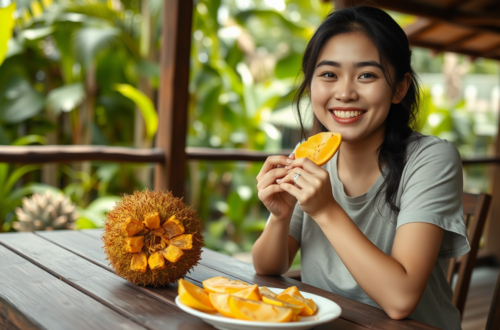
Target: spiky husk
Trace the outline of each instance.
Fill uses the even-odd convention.
[[[107,259],[115,270],[116,274],[135,284],[142,285],[161,286],[175,282],[186,275],[200,260],[203,244],[203,240],[201,224],[196,212],[178,198],[174,197],[171,192],[157,190],[151,191],[147,190],[140,192],[135,191],[133,195],[125,195],[106,216],[102,238]],[[173,214],[184,225],[186,234],[193,234],[192,249],[188,250],[183,250],[184,254],[175,264],[165,259],[166,269],[151,271],[149,266],[145,274],[130,269],[132,253],[124,251],[127,237],[122,227],[129,215],[142,222],[145,215],[155,211],[159,212],[162,226]],[[149,258],[150,252],[143,248]]]

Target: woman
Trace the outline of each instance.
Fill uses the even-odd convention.
[[[405,33],[390,16],[381,10],[370,7],[357,7],[340,10],[330,14],[317,30],[306,48],[302,65],[304,80],[298,91],[296,103],[307,93],[320,130],[342,133],[343,143],[335,156],[322,168],[307,159],[281,156],[269,156],[257,177],[259,197],[271,214],[265,230],[253,247],[254,267],[259,274],[280,275],[288,270],[299,248],[301,249],[303,282],[383,309],[393,319],[410,318],[445,329],[460,329],[460,314],[452,304],[452,291],[445,277],[449,258],[461,256],[469,250],[462,213],[462,172],[460,155],[451,144],[435,137],[421,135],[413,131],[418,110],[419,90],[411,64],[411,53]]]

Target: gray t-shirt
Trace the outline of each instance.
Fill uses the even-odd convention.
[[[462,198],[463,184],[461,158],[455,147],[447,141],[436,137],[419,135],[420,139],[409,144],[407,160],[395,198],[395,203],[400,209],[399,214],[391,211],[386,201],[383,191],[376,200],[376,193],[384,180],[383,173],[365,194],[354,197],[347,196],[337,173],[337,153],[323,168],[329,172],[334,198],[368,239],[386,254],[390,256],[397,228],[407,223],[422,222],[434,224],[445,230],[438,257],[417,309],[408,317],[444,329],[461,329],[459,311],[452,305],[452,290],[446,279],[446,274],[450,258],[459,256],[466,253],[470,250],[463,218]],[[318,225],[296,204],[290,226],[290,235],[301,244],[301,274],[303,282],[340,295],[380,308],[358,285]],[[380,205],[376,206],[377,200]]]

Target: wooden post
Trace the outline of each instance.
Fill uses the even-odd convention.
[[[492,194],[491,212],[490,213],[485,233],[485,243],[487,251],[493,254],[497,263],[500,263],[500,188],[500,165],[495,163],[493,173],[491,194]],[[495,145],[495,156],[500,156],[500,118],[499,118],[497,135]],[[499,113],[500,111],[500,101],[499,103]]]
[[[166,157],[166,162],[162,164],[157,164],[155,170],[155,188],[171,190],[175,197],[184,197],[184,190],[186,155],[187,113],[189,92],[188,90],[192,19],[193,11],[193,0],[164,0],[161,54],[160,59],[160,85],[158,93],[158,105],[159,125],[156,140],[156,146],[164,150]]]

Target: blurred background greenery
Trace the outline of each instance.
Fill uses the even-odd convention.
[[[17,0],[7,6],[8,0],[1,0],[0,16],[14,9],[13,35],[0,35],[8,41],[4,61],[0,66],[0,145],[56,144],[88,144],[150,148],[159,125],[155,109],[159,77],[159,48],[161,41],[161,0]],[[240,148],[270,151],[293,148],[299,140],[298,128],[291,104],[299,76],[301,56],[316,27],[334,7],[319,0],[196,0],[194,7],[190,80],[190,95],[187,146],[218,148]],[[497,128],[500,92],[498,63],[482,59],[472,60],[456,54],[434,54],[425,49],[414,48],[414,65],[425,91],[420,121],[424,133],[436,135],[454,142],[464,158],[491,155]],[[49,190],[63,194],[76,204],[78,212],[77,228],[100,228],[105,213],[121,195],[152,186],[152,164],[135,165],[122,163],[86,162],[71,164],[15,165],[0,164],[0,227],[5,231],[14,230],[17,219],[15,208],[21,206],[22,197]],[[185,201],[198,210],[205,229],[205,243],[210,248],[230,254],[250,251],[253,243],[264,227],[268,214],[257,198],[255,178],[263,163],[188,161]],[[488,181],[489,169],[485,166],[470,166],[465,169],[465,191],[489,191]],[[389,12],[403,26],[415,21],[415,17]],[[4,56],[0,44],[0,63]]]

